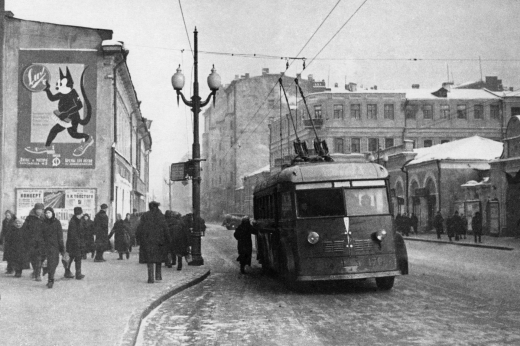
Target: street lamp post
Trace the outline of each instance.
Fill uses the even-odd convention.
[[[181,91],[184,86],[185,79],[179,66],[176,73],[172,77],[172,85],[177,94],[177,101],[179,104],[179,95],[185,104],[191,108],[194,116],[193,121],[194,126],[193,133],[194,137],[192,150],[193,156],[193,163],[192,192],[193,224],[192,261],[189,265],[203,265],[204,261],[201,252],[201,237],[202,233],[200,229],[200,186],[201,182],[200,169],[200,161],[199,122],[199,117],[200,109],[207,105],[213,96],[213,102],[215,102],[216,93],[220,86],[221,82],[220,76],[219,76],[213,66],[212,72],[208,77],[207,81],[211,92],[203,103],[199,95],[198,74],[198,49],[197,30],[195,27],[194,34],[194,70],[193,93],[191,101],[187,100]]]

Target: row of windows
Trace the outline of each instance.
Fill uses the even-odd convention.
[[[334,153],[362,153],[361,144],[361,138],[353,137],[355,138],[350,138],[350,150],[347,150],[345,146],[346,140],[343,138],[334,138],[333,141],[334,149]],[[384,138],[384,146],[380,145],[382,144],[379,138],[368,138],[368,151],[375,152],[379,149],[383,149],[392,147],[395,145],[394,138]],[[433,139],[423,139],[423,147],[431,147],[433,144]],[[449,142],[448,139],[444,139],[440,142],[441,144]],[[415,149],[416,145],[415,139],[413,142],[413,146]]]
[[[378,119],[378,104],[367,104],[366,114],[368,119]],[[383,113],[383,118],[393,120],[395,115],[395,109],[394,104],[384,104]],[[468,108],[466,104],[459,104],[456,108],[456,119],[468,119]],[[408,105],[405,110],[405,117],[408,119],[416,119],[417,113],[419,109],[419,105]],[[434,119],[435,114],[433,105],[422,105],[423,119]],[[340,104],[333,104],[333,119],[344,119],[344,105]],[[350,104],[350,117],[354,119],[361,119],[361,104]],[[480,104],[472,106],[472,107],[474,119],[484,119],[484,105]],[[451,110],[449,105],[440,105],[440,119],[449,119],[455,116],[450,114]],[[490,105],[489,107],[490,119],[499,119],[500,117],[498,105]],[[314,105],[314,118],[318,119],[322,119],[323,116],[322,105]]]

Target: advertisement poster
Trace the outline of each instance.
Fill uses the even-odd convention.
[[[95,52],[83,51],[57,51],[21,50],[19,68],[20,81],[18,95],[18,118],[17,167],[34,168],[95,168],[95,147],[97,75]]]
[[[74,207],[82,207],[84,213],[87,213],[93,218],[96,212],[96,206],[95,202],[96,194],[96,189],[40,189],[16,189],[16,215],[24,221],[36,203],[43,203],[45,208],[50,207],[54,209],[56,218],[61,222],[63,229],[67,229],[69,221],[73,215],[73,211]]]

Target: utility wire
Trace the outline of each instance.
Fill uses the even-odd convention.
[[[190,39],[186,23],[183,11],[182,9],[181,0],[178,0],[179,5],[182,16],[183,21],[189,44],[192,55],[194,55],[193,49],[192,48]]]

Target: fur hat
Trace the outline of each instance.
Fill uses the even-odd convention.
[[[83,211],[81,207],[75,207],[74,210],[74,215],[79,215],[83,214]]]
[[[108,208],[107,204],[103,203],[100,207],[102,209],[108,209]]]
[[[45,208],[43,203],[37,203],[34,205],[34,209],[37,210],[39,209],[44,210],[44,208]]]

